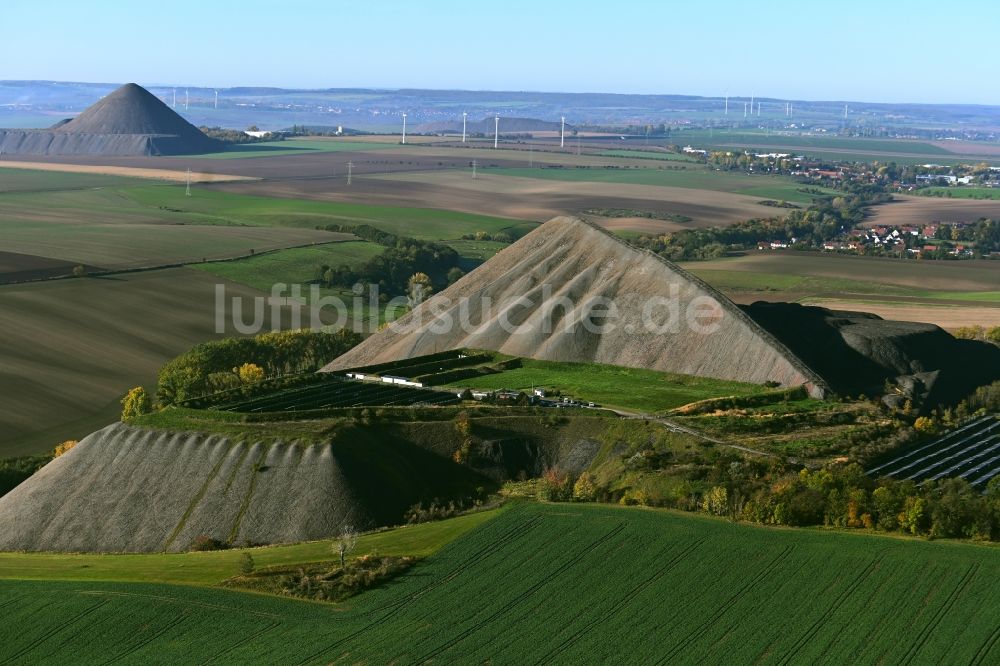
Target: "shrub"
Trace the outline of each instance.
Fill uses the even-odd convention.
[[[245,552],[241,554],[240,567],[240,574],[246,576],[252,574],[255,570],[255,561],[250,553]]]
[[[56,446],[53,452],[53,457],[57,458],[61,456],[70,450],[75,447],[78,442],[77,440],[66,440]]]
[[[123,421],[149,413],[151,406],[150,400],[144,388],[142,387],[133,387],[125,396],[121,401],[122,408],[121,419]]]
[[[573,499],[579,501],[595,501],[598,489],[594,476],[588,472],[583,472],[578,478],[576,482],[573,486]]]
[[[263,368],[253,363],[244,363],[233,370],[243,385],[252,385],[260,383],[264,379],[265,375]]]
[[[555,502],[568,501],[572,496],[573,485],[568,474],[555,468],[549,468],[544,472],[542,477],[538,480],[538,497],[543,500]]]

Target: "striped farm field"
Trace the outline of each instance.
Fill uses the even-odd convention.
[[[518,504],[450,542],[401,578],[338,607],[202,587],[86,581],[0,580],[0,601],[6,621],[0,625],[0,661],[62,663],[99,660],[120,663],[441,663],[646,663],[650,664],[721,663],[996,663],[1000,657],[1000,607],[994,584],[1000,572],[1000,551],[989,547],[808,530],[768,529],[664,511],[590,505]]]

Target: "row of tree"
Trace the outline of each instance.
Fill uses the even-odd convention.
[[[1000,477],[991,481],[984,494],[959,477],[919,483],[888,478],[871,479],[858,464],[831,466],[816,470],[790,468],[786,462],[749,460],[729,454],[718,456],[701,484],[690,483],[672,500],[652,499],[639,492],[614,491],[602,486],[594,475],[586,472],[575,478],[554,470],[548,470],[538,482],[538,496],[549,501],[617,501],[623,504],[648,504],[704,512],[738,521],[770,525],[797,526],[826,526],[875,530],[939,538],[971,538],[985,540],[1000,540]]]
[[[351,287],[358,283],[366,285],[377,284],[382,295],[397,296],[407,294],[412,290],[414,277],[420,276],[420,282],[426,281],[431,289],[436,290],[460,278],[463,273],[459,267],[460,257],[457,251],[445,244],[404,237],[392,236],[393,241],[382,253],[357,266],[343,265],[337,266],[323,265],[319,267],[320,281],[327,286]]]
[[[253,337],[229,338],[200,344],[165,364],[158,374],[157,399],[161,407],[228,389],[247,383],[258,383],[264,379],[283,375],[313,371],[349,350],[362,339],[359,335],[346,329],[333,332],[303,330],[268,332]]]

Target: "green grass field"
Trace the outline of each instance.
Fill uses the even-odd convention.
[[[327,225],[369,224],[390,232],[425,239],[456,239],[465,233],[509,231],[519,234],[535,226],[523,221],[426,208],[411,208],[249,196],[194,187],[192,197],[185,196],[185,187],[118,178],[123,183],[101,187],[83,187],[94,178],[87,174],[29,173],[17,176],[16,191],[0,191],[0,216],[4,221],[4,250],[42,256],[106,268],[138,267],[226,258],[261,251],[333,240],[338,238],[315,227]],[[50,177],[55,177],[63,189],[45,189]]]
[[[604,157],[615,157],[656,160],[676,162],[697,162],[694,158],[682,154],[652,151],[632,150],[623,149],[621,150],[606,150],[595,154]]]
[[[528,392],[533,388],[559,389],[562,394],[612,407],[649,413],[667,410],[692,402],[712,397],[756,394],[764,391],[761,386],[721,380],[591,363],[569,363],[522,359],[522,367],[453,383],[447,386],[494,390],[499,389],[524,390]]]
[[[89,578],[86,565],[76,568],[83,582],[8,580],[0,583],[5,622],[0,625],[0,658],[21,662],[203,663],[212,660],[234,663],[588,663],[769,664],[798,663],[995,663],[1000,657],[1000,609],[993,591],[1000,571],[1000,552],[995,548],[810,530],[760,528],[665,511],[585,505],[520,504],[452,541],[399,579],[337,606],[188,586],[102,582]],[[4,575],[18,577],[18,570],[6,569]]]
[[[309,247],[288,249],[236,261],[198,264],[192,267],[220,277],[244,284],[269,293],[274,283],[301,284],[321,277],[319,269],[321,265],[337,266],[344,265],[357,266],[378,255],[385,249],[381,246],[367,241],[347,241]]]
[[[333,558],[332,539],[297,544],[202,552],[178,553],[101,555],[95,554],[19,553],[0,553],[0,579],[138,582],[212,586],[237,574],[242,552],[249,552],[258,567],[301,564],[326,561]],[[424,558],[434,553],[446,544],[496,516],[499,510],[489,510],[464,515],[453,519],[368,533],[359,537],[355,555],[376,552],[383,555],[406,555]]]
[[[13,168],[0,168],[0,193],[32,191],[53,191],[71,189],[90,189],[135,184],[135,179],[99,174],[72,173]]]
[[[948,197],[958,199],[976,199],[989,200],[1000,199],[1000,189],[996,188],[980,187],[931,187],[918,190],[914,193],[923,196],[927,196],[944,198]]]
[[[793,134],[766,133],[762,131],[728,130],[687,130],[679,133],[674,137],[677,142],[688,143],[737,144],[748,146],[787,146],[805,149],[812,148],[880,152],[889,154],[952,155],[949,151],[930,143],[910,140],[831,136],[808,136]]]
[[[398,144],[391,142],[382,143],[351,141],[347,139],[312,139],[308,140],[294,139],[244,144],[228,146],[225,151],[194,156],[196,158],[212,160],[254,158],[277,156],[285,156],[323,152],[365,152],[397,147]]]
[[[666,187],[676,187],[733,193],[807,204],[812,202],[812,195],[799,191],[804,186],[787,178],[775,176],[752,176],[740,173],[718,172],[706,169],[667,170],[663,169],[623,169],[591,168],[569,169],[490,168],[487,173],[494,175],[550,180],[648,185]]]
[[[976,300],[992,300],[997,287],[999,266],[989,261],[924,261],[840,255],[831,253],[787,251],[783,252],[753,252],[741,256],[698,262],[685,262],[681,265],[718,288],[746,290],[831,293],[857,293]]]

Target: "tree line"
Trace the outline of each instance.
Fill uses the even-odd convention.
[[[157,400],[161,407],[222,391],[240,387],[246,383],[284,375],[314,371],[341,355],[360,342],[362,336],[346,329],[333,332],[302,330],[270,332],[251,337],[229,338],[199,344],[165,364],[158,373]]]
[[[888,478],[873,479],[857,464],[833,465],[819,469],[798,468],[780,460],[745,459],[733,454],[716,453],[711,465],[701,471],[699,479],[680,483],[676,495],[652,497],[641,489],[615,489],[601,485],[596,476],[586,471],[577,477],[553,470],[547,471],[537,483],[539,497],[549,501],[601,501],[632,505],[664,506],[726,517],[732,520],[767,525],[796,526],[824,526],[864,529],[937,538],[967,538],[995,541],[1000,540],[1000,477],[993,479],[982,493],[960,477],[918,482]]]
[[[382,295],[397,296],[406,294],[412,290],[414,277],[419,276],[422,283],[426,277],[431,289],[437,290],[461,277],[463,273],[459,267],[460,257],[456,250],[441,243],[400,236],[366,225],[349,226],[345,225],[327,225],[321,228],[331,231],[351,233],[385,247],[382,253],[357,266],[344,264],[337,266],[323,264],[319,268],[319,281],[329,287],[350,287],[359,283],[366,285],[377,284]]]

